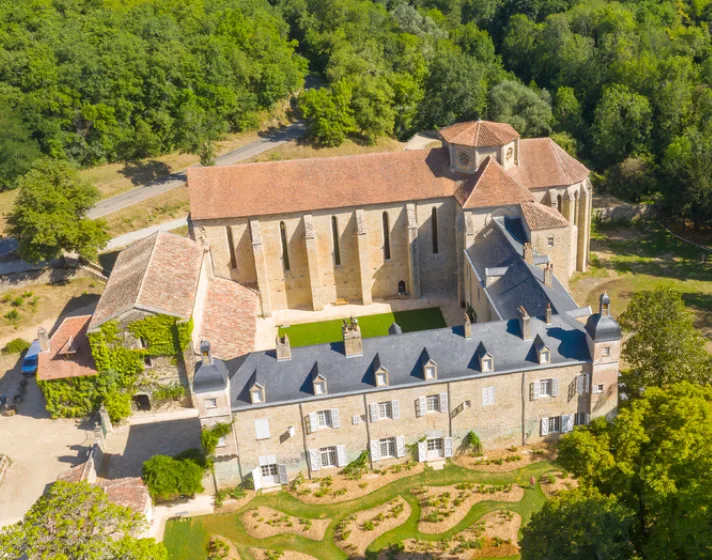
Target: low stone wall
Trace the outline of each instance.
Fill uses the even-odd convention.
[[[8,455],[4,455],[0,454],[0,484],[1,484],[8,467],[10,463]]]
[[[42,268],[7,274],[0,276],[0,293],[14,289],[27,287],[32,285],[57,283],[76,278],[93,278],[98,280],[105,281],[105,277],[81,267],[63,267],[61,268]]]
[[[633,220],[641,218],[649,219],[654,218],[659,214],[656,206],[651,204],[636,204],[621,202],[592,209],[594,217],[603,220]]]

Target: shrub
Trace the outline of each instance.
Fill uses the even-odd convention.
[[[21,338],[15,338],[9,342],[3,347],[1,351],[3,355],[17,354],[21,354],[25,352],[30,347],[30,343]]]
[[[478,435],[474,431],[470,431],[466,436],[465,443],[466,441],[467,446],[473,454],[478,455],[482,453],[482,446],[481,441]]]
[[[351,480],[356,480],[360,479],[363,473],[367,470],[368,466],[367,462],[369,455],[368,451],[365,450],[360,453],[359,457],[350,463],[342,470],[342,474],[347,478]]]
[[[185,388],[179,383],[172,383],[168,385],[161,385],[155,388],[152,392],[152,397],[155,403],[156,402],[179,401],[185,394]]]
[[[4,315],[4,318],[8,320],[11,323],[16,323],[20,320],[20,315],[17,309],[13,309]]]
[[[205,455],[210,456],[215,452],[219,439],[228,435],[232,429],[230,423],[217,423],[211,428],[204,428],[201,433],[201,444]]]
[[[104,400],[104,405],[112,422],[117,422],[130,416],[132,412],[131,405],[131,396],[127,393],[117,392],[116,391],[109,394]]]
[[[229,548],[226,542],[221,539],[217,537],[212,537],[209,544],[208,549],[208,560],[222,560],[228,558],[229,554]]]
[[[204,469],[197,462],[185,456],[181,458],[162,455],[157,455],[144,462],[142,470],[142,477],[153,499],[164,501],[172,500],[185,496],[189,497],[204,490],[201,483],[204,473]]]

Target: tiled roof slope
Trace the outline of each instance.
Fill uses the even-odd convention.
[[[191,316],[204,252],[199,244],[187,238],[164,232],[159,232],[135,243],[120,253],[114,266],[109,280],[88,328],[93,329],[133,307],[186,319]]]
[[[443,139],[449,143],[471,146],[472,147],[501,146],[519,137],[519,133],[510,125],[506,123],[499,123],[487,121],[470,121],[456,124],[440,129],[439,133]]]
[[[89,376],[97,374],[96,366],[91,351],[87,334],[87,330],[91,317],[90,315],[66,317],[50,339],[50,352],[39,352],[38,357],[37,380],[54,380]],[[59,353],[67,344],[70,340],[74,353],[65,355]]]
[[[444,148],[324,158],[314,158],[272,162],[252,163],[221,167],[192,167],[187,170],[190,198],[191,218],[195,220],[280,214],[292,212],[306,212],[315,210],[448,197],[452,196],[461,177],[450,171],[448,151]]]
[[[528,189],[519,184],[507,174],[494,157],[488,157],[481,163],[477,172],[465,180],[455,193],[455,197],[463,208],[475,208],[517,204],[534,200]]]
[[[568,186],[585,180],[590,172],[584,165],[568,154],[550,138],[537,138],[535,139],[524,139],[519,142],[519,150],[518,165],[511,167],[507,171],[516,181],[529,188],[542,188],[558,186]]]
[[[524,202],[521,205],[523,215],[530,230],[534,231],[538,230],[559,228],[568,226],[568,221],[555,209],[549,206],[535,202]]]

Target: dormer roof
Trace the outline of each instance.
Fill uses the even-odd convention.
[[[447,143],[463,145],[474,147],[500,146],[519,138],[519,133],[510,125],[506,123],[499,123],[488,121],[470,121],[468,122],[458,123],[442,128],[439,132],[441,136]]]
[[[556,209],[546,205],[532,201],[521,203],[522,214],[530,230],[534,231],[567,227],[568,222]]]

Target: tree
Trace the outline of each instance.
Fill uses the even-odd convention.
[[[312,141],[323,146],[337,146],[342,144],[349,133],[355,132],[356,124],[351,106],[352,88],[343,80],[339,80],[327,88],[312,89],[304,93],[299,105],[307,124],[307,134]]]
[[[40,157],[41,153],[37,144],[31,137],[29,129],[14,109],[5,101],[0,101],[0,129],[2,133],[0,137],[0,190],[15,188],[17,179],[30,170],[32,163]]]
[[[630,538],[631,530],[635,520],[633,511],[619,503],[615,496],[604,496],[594,489],[577,489],[553,498],[545,503],[543,509],[533,514],[532,518],[522,530],[522,539],[520,543],[522,560],[631,560],[636,558]]]
[[[557,129],[567,132],[573,136],[577,136],[582,133],[583,121],[581,107],[573,88],[569,87],[561,87],[557,89],[554,99],[554,107],[553,111]]]
[[[490,105],[490,118],[496,121],[510,123],[523,137],[532,137],[546,135],[550,132],[553,119],[551,107],[543,95],[539,94],[532,89],[517,81],[506,80],[494,87],[489,93]]]
[[[622,406],[617,417],[611,423],[604,418],[596,418],[588,427],[580,427],[561,439],[559,445],[559,463],[578,478],[583,488],[595,490],[605,497],[613,498],[623,507],[633,512],[634,521],[630,528],[631,542],[639,556],[648,560],[690,560],[709,557],[712,552],[712,513],[709,508],[712,498],[712,387],[685,382],[663,388],[648,387],[642,396]],[[567,532],[562,536],[578,543],[587,543],[587,537],[575,532]]]
[[[85,482],[71,483],[59,481],[52,484],[44,495],[38,499],[20,523],[0,530],[0,559],[10,560],[25,557],[29,560],[38,560],[49,558],[56,560],[168,560],[168,554],[163,544],[151,539],[138,539],[133,536],[146,528],[146,522],[142,515],[122,506],[111,503],[103,490]]]
[[[63,251],[77,252],[82,258],[93,259],[110,238],[102,220],[90,220],[85,217],[86,213],[99,198],[99,192],[95,187],[81,181],[73,167],[66,162],[41,160],[18,183],[20,192],[7,219],[9,234],[17,238],[19,244],[18,251],[22,258],[31,262],[51,259],[61,255]]]
[[[144,463],[142,469],[142,477],[154,500],[172,500],[184,496],[190,496],[203,491],[202,480],[204,472],[204,467],[190,457],[181,458],[162,455],[155,455]]]
[[[653,159],[649,154],[639,156],[632,156],[613,166],[607,170],[605,178],[606,190],[618,197],[635,202],[640,202],[641,198],[654,192],[656,185],[655,167]]]
[[[180,131],[177,136],[178,144],[184,152],[199,155],[201,166],[214,166],[216,154],[215,145],[227,128],[224,121],[214,114],[200,107],[194,99],[181,107],[180,115],[178,120]]]
[[[636,293],[625,311],[619,318],[619,323],[625,334],[631,335],[624,346],[622,357],[629,365],[629,369],[622,375],[629,397],[634,398],[640,395],[647,387],[662,387],[682,381],[704,384],[712,384],[712,358],[705,349],[706,341],[693,325],[692,317],[687,310],[680,294],[668,288],[659,288],[651,292],[645,291]]]

